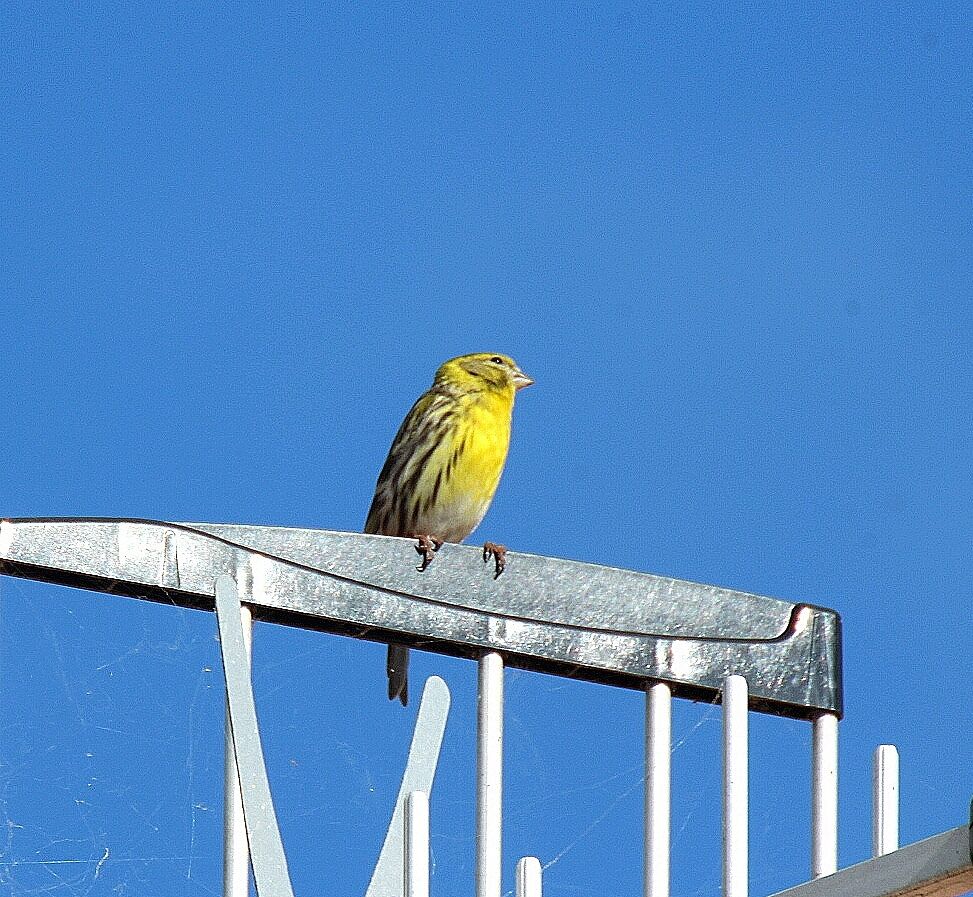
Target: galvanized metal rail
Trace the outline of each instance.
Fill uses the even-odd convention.
[[[37,518],[0,521],[0,573],[212,610],[215,578],[222,573],[253,578],[252,610],[257,618],[377,640],[407,642],[427,650],[478,658],[487,651],[501,652],[505,664],[570,677],[643,689],[647,680],[668,682],[675,696],[717,701],[726,675],[741,674],[748,680],[750,709],[806,719],[842,712],[840,619],[834,610],[638,572],[533,555],[509,553],[509,574],[496,580],[474,547],[447,544],[427,572],[416,572],[410,540],[362,534],[278,527],[176,523],[142,520]]]

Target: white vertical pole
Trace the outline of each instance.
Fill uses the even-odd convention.
[[[223,876],[223,897],[249,897],[249,845],[246,831],[241,790],[231,732],[229,710],[227,705],[225,727],[224,813]],[[248,655],[252,655],[252,615],[247,605],[241,605],[241,620],[245,645]]]
[[[671,689],[667,684],[659,682],[647,685],[645,723],[644,897],[669,897],[670,882],[671,712]]]
[[[723,897],[747,897],[748,887],[748,686],[743,676],[733,675],[725,678],[723,694],[723,852]]]
[[[812,840],[811,874],[814,879],[837,872],[838,754],[838,717],[831,713],[821,713],[812,723]]]
[[[407,795],[404,807],[404,897],[429,897],[429,806],[427,793],[420,791],[413,791]]]
[[[872,851],[873,857],[879,857],[898,849],[899,806],[899,756],[895,745],[880,745],[875,750],[873,760],[873,824]]]
[[[515,897],[542,897],[542,870],[539,860],[534,857],[523,857],[518,862],[516,869],[516,884]]]
[[[478,697],[477,796],[476,897],[501,897],[502,848],[502,758],[503,736],[503,660],[499,654],[493,652],[483,655],[479,662]]]

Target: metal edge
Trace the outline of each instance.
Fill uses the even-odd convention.
[[[735,642],[759,645],[786,641],[795,635],[795,621],[805,607],[814,612],[814,631],[820,627],[833,632],[832,687],[813,704],[751,695],[751,708],[768,714],[810,719],[823,711],[843,716],[843,699],[841,657],[841,619],[833,609],[813,604],[793,604],[794,611],[785,633],[772,640],[698,639],[662,634],[638,633],[639,638],[731,644]],[[130,583],[123,591],[113,579],[0,559],[0,573],[45,581],[74,588],[83,588],[208,611],[214,610],[211,596],[159,586]],[[370,626],[364,629],[360,624],[264,606],[253,606],[261,620],[377,641],[397,641],[415,647],[456,656],[475,658],[483,651],[482,646],[469,645]],[[550,659],[511,654],[507,655],[509,666],[640,690],[644,689],[647,677]],[[318,569],[267,553],[190,526],[140,518],[112,518],[41,517],[37,518],[5,518],[0,523],[74,523],[141,524],[155,527],[184,529],[203,539],[210,539],[239,551],[262,557],[318,575],[324,575]],[[664,680],[672,685],[674,694],[683,698],[711,703],[719,699],[718,688],[668,677]],[[0,551],[4,535],[10,540],[9,529],[0,525]],[[504,617],[491,611],[465,608],[481,614]],[[572,676],[572,670],[585,670],[584,677]],[[369,583],[359,583],[364,588],[370,588]]]

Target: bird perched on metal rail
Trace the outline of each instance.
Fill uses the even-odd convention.
[[[440,365],[431,387],[417,400],[399,428],[379,477],[364,529],[366,533],[417,538],[416,550],[422,558],[418,571],[425,571],[444,542],[462,542],[475,530],[488,509],[500,479],[508,451],[515,392],[534,383],[509,356],[483,353],[460,356]],[[390,644],[387,665],[389,699],[408,704],[408,648]],[[494,559],[496,578],[504,571],[506,548],[488,541],[483,548],[483,562]]]

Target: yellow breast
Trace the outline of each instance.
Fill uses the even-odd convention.
[[[422,531],[434,533],[448,541],[462,541],[477,527],[488,509],[498,485],[508,452],[511,428],[512,400],[504,396],[484,395],[471,401],[459,417],[456,427],[442,453],[442,481],[435,503],[425,511]]]

